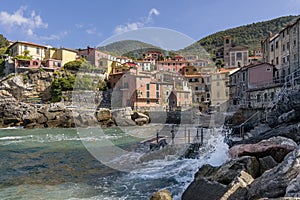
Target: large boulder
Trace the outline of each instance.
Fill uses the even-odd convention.
[[[254,144],[243,144],[234,146],[230,148],[229,153],[232,158],[235,158],[243,156],[253,156],[262,158],[271,155],[276,162],[281,162],[288,153],[294,150],[297,146],[297,144],[291,140],[287,138],[279,137],[275,137],[267,140],[264,140],[258,143]]]
[[[232,160],[219,167],[214,167],[210,165],[203,165],[195,175],[194,181],[188,186],[187,190],[183,193],[182,198],[184,200],[191,200],[214,199],[220,199],[225,196],[228,196],[236,191],[241,186],[245,187],[253,181],[253,178],[257,177],[259,173],[259,164],[258,160],[254,157],[245,156],[245,157],[240,158]]]
[[[259,142],[263,140],[267,140],[273,137],[282,136],[280,137],[288,138],[292,140],[297,143],[300,143],[300,122],[299,124],[283,125],[280,126],[272,129],[271,130],[261,134],[254,137],[251,137],[247,139],[239,141],[230,141],[230,146],[232,146],[240,144],[254,144]]]
[[[126,107],[124,108],[116,109],[112,110],[112,114],[114,118],[117,125],[120,126],[134,126],[137,124],[132,120],[131,116],[133,115],[133,111],[132,111],[131,107]]]
[[[294,197],[299,194],[299,182],[300,166],[300,145],[294,151],[288,154],[285,158],[282,163],[272,169],[267,171],[259,177],[254,180],[250,185],[245,188],[237,190],[233,195],[231,195],[229,199],[234,199],[238,200],[249,199],[272,198],[278,198],[286,196],[292,196]]]
[[[99,108],[101,109],[97,110],[96,115],[97,121],[100,122],[110,120],[112,119],[112,115],[110,110],[106,108]]]

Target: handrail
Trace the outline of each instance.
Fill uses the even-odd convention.
[[[261,112],[259,111],[258,111],[252,115],[245,121],[241,124],[240,123],[239,127],[243,126],[248,122],[256,115]]]

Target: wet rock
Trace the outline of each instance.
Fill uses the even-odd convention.
[[[215,181],[211,181],[204,178],[197,178],[199,179],[195,179],[189,186],[182,196],[182,200],[206,200],[219,199],[225,194],[227,190],[226,185],[221,184]]]
[[[272,156],[275,161],[277,162],[281,162],[287,154],[295,149],[297,145],[292,141],[290,139],[286,139],[282,137],[275,137],[277,138],[272,138],[268,140],[264,140],[258,143],[254,144],[243,144],[234,146],[230,148],[229,153],[232,158],[235,158],[248,155],[249,156],[261,157]]]
[[[298,176],[289,183],[287,188],[286,191],[285,197],[299,198],[300,196],[300,174],[298,174]]]
[[[208,165],[203,165],[195,175],[194,181],[189,185],[187,189],[183,194],[182,199],[221,199],[224,195],[228,196],[242,186],[245,187],[253,181],[253,178],[257,177],[259,173],[259,164],[258,160],[254,157],[245,156],[241,158],[235,159],[228,162],[219,167],[215,167]]]
[[[260,174],[262,174],[266,171],[271,169],[278,165],[278,163],[272,158],[274,157],[268,156],[265,157],[257,159],[259,160],[260,170]]]
[[[253,177],[251,175],[244,171],[241,171],[239,175],[231,182],[226,192],[220,199],[222,200],[226,200],[239,189],[243,189],[249,185],[254,181]]]
[[[279,124],[284,123],[290,122],[296,120],[299,116],[299,112],[296,112],[294,109],[290,111],[283,114],[278,117],[278,122]]]
[[[292,152],[288,154],[285,158],[282,163],[268,171],[267,171],[259,177],[254,180],[250,185],[243,189],[239,190],[230,197],[230,199],[250,199],[271,198],[278,198],[283,197],[288,194],[291,195],[296,195],[297,192],[291,192],[293,191],[297,191],[297,184],[295,185],[297,179],[300,173],[300,146]],[[290,181],[294,179],[296,181]]]
[[[152,200],[172,200],[172,198],[170,192],[167,190],[160,190],[160,191],[153,193],[151,198],[149,199]]]
[[[271,129],[271,130],[261,134],[254,137],[251,137],[247,139],[240,141],[231,141],[231,146],[237,145],[240,144],[254,144],[259,142],[263,140],[267,140],[273,137],[282,136],[280,137],[288,138],[292,140],[297,143],[300,143],[300,131],[299,127],[300,127],[298,124],[293,124],[291,125],[282,125],[278,127]]]

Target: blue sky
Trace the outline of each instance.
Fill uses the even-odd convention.
[[[57,47],[61,46],[71,48],[84,48],[88,45],[92,46],[96,46],[116,34],[121,34],[127,31],[150,27],[160,27],[166,29],[170,29],[182,33],[195,40],[198,40],[212,33],[230,28],[255,22],[267,20],[282,16],[300,14],[300,0],[253,0],[249,1],[233,0],[185,0],[183,1],[171,0],[108,0],[104,1],[100,0],[85,0],[87,1],[69,0],[0,0],[0,33],[10,40],[20,40],[29,41],[42,44],[48,44]]]

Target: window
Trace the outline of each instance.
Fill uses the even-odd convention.
[[[169,95],[169,93],[170,92],[166,91],[166,95]]]
[[[150,98],[150,92],[148,90],[146,93],[146,97],[149,98]]]
[[[264,93],[264,101],[268,101],[268,97],[267,93]]]
[[[271,71],[271,68],[266,68],[266,71],[269,72]]]
[[[195,90],[198,91],[198,87],[196,85]]]
[[[291,43],[287,42],[287,51],[290,47],[290,44]]]
[[[220,98],[220,93],[221,92],[217,91],[217,98]]]
[[[229,44],[229,39],[226,39],[226,44]]]
[[[147,104],[150,104],[150,100],[147,100]]]
[[[294,44],[294,48],[296,45],[296,40],[294,40],[294,43],[293,41]]]
[[[246,75],[244,71],[242,74],[242,81],[245,81],[246,79]]]
[[[156,84],[156,90],[159,90],[159,84]]]
[[[279,59],[280,58],[276,57],[276,65],[280,64],[279,63]]]
[[[36,49],[36,54],[40,54],[40,48],[38,46]]]
[[[28,48],[26,44],[24,47],[24,50],[28,50]]]
[[[257,102],[260,102],[260,94],[257,94]]]
[[[187,67],[185,71],[188,72],[189,70]]]
[[[156,100],[156,104],[159,104],[159,100]]]
[[[124,84],[124,88],[128,88],[128,82],[125,82]]]
[[[274,47],[272,43],[271,47],[271,51],[274,51]]]
[[[285,61],[285,57],[284,58],[283,56],[282,61],[284,64],[286,60]]]
[[[150,84],[148,82],[146,85],[146,89],[149,90],[150,90]]]
[[[185,100],[186,99],[188,99],[188,93],[184,93]]]
[[[207,93],[206,97],[209,98],[210,98],[210,93]]]
[[[282,51],[285,51],[285,45],[283,43],[282,47]]]
[[[271,63],[272,64],[274,64],[274,60],[272,58]]]
[[[242,59],[242,53],[240,52],[239,51],[236,55],[237,59],[240,59],[238,60]]]
[[[278,41],[276,41],[275,46],[276,50],[278,47]]]

